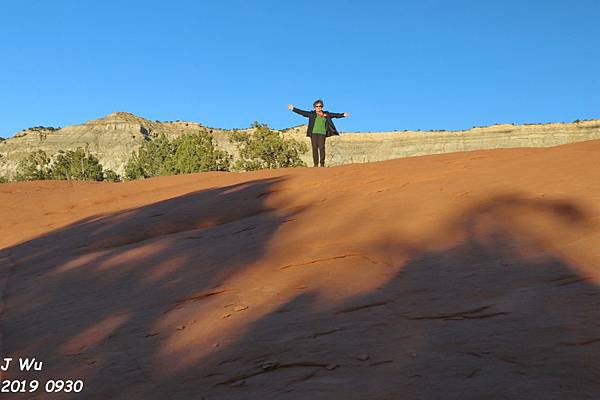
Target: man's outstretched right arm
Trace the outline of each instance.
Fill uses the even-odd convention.
[[[292,104],[288,105],[288,109],[292,110],[292,111],[305,117],[309,117],[310,116],[310,112],[296,108],[292,105],[290,105]]]

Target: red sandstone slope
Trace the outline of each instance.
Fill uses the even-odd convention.
[[[38,390],[38,398],[185,399],[338,399],[595,398],[600,391],[600,226],[600,141],[543,149],[511,149],[439,155],[323,169],[289,169],[242,174],[209,173],[116,184],[41,182],[0,185],[0,279],[4,282],[1,330],[4,357],[32,356],[44,362],[43,370],[34,374],[8,370],[3,379],[84,379],[84,395],[47,395]]]

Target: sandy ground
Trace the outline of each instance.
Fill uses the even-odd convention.
[[[43,363],[42,371],[21,371],[13,363],[2,379],[39,380],[42,387],[33,393],[1,394],[3,398],[108,399],[598,399],[600,387],[600,141],[542,149],[512,149],[457,153],[320,169],[301,168],[247,173],[205,173],[117,184],[103,183],[37,182],[0,185],[0,341],[0,357],[34,357]],[[83,393],[45,393],[43,385],[50,379],[83,380]]]

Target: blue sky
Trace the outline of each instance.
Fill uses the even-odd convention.
[[[497,123],[569,122],[578,119],[600,118],[600,0],[523,0],[305,1],[107,1],[64,1],[0,0],[0,136],[8,137],[20,129],[36,125],[61,126],[80,123],[117,111],[128,111],[149,119],[196,121],[212,127],[243,128],[257,120],[279,129],[304,123],[304,119],[286,109],[288,102],[308,110],[316,98],[323,98],[327,110],[352,113],[350,118],[337,121],[341,131],[460,129]]]

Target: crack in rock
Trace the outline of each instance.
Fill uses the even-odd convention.
[[[587,341],[571,342],[563,342],[559,343],[562,345],[569,346],[582,346],[596,343],[600,342],[600,338],[594,338],[596,339],[585,340]]]
[[[304,382],[310,379],[316,375],[320,370],[320,368],[317,368],[315,369],[309,373],[297,379],[292,380],[286,383],[286,387],[296,383],[299,383]]]
[[[163,313],[165,314],[181,307],[187,303],[200,301],[207,298],[226,292],[228,290],[221,290],[219,291],[207,292],[186,298],[181,299],[175,301],[175,305],[168,309]]]
[[[313,333],[312,338],[316,338],[320,336],[323,336],[335,333],[346,329],[344,328],[337,328],[329,331]]]
[[[386,305],[387,304],[391,302],[390,300],[385,300],[383,301],[366,304],[356,306],[336,311],[335,313],[336,315],[341,314],[348,313],[361,310],[364,309],[369,308]]]
[[[482,371],[482,369],[480,368],[476,368],[476,369],[472,371],[469,375],[466,376],[466,379],[469,379],[474,377],[477,373]]]
[[[318,263],[326,261],[351,257],[359,257],[363,258],[367,260],[373,264],[377,264],[378,263],[371,258],[360,253],[352,253],[348,254],[325,258],[321,258],[313,260],[306,262],[293,264],[289,264],[279,268],[281,270],[287,269],[289,268]]]
[[[404,315],[403,318],[410,320],[450,320],[473,319],[481,319],[510,314],[506,312],[498,312],[486,314],[478,315],[472,315],[488,309],[492,306],[488,305],[479,308],[447,314],[433,315],[416,315],[418,316]]]
[[[238,375],[224,381],[221,381],[213,386],[228,385],[235,385],[250,378],[267,373],[280,369],[291,368],[299,368],[314,367],[323,368],[331,370],[332,369],[332,364],[312,362],[298,362],[294,363],[283,364],[279,363],[269,363],[262,366],[260,370],[258,370],[244,374]]]

